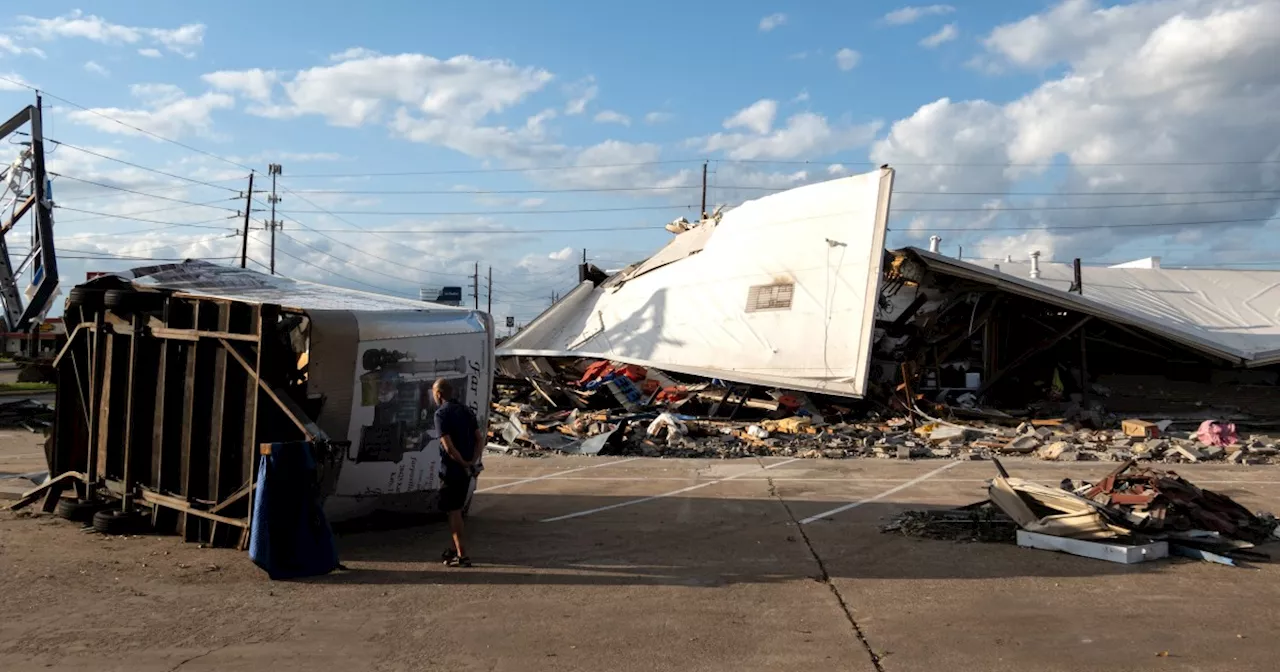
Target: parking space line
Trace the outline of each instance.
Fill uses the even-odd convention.
[[[876,501],[927,480],[933,476],[964,463],[955,461],[873,496],[843,505],[822,513],[801,520],[800,524],[805,525],[863,505],[864,504]]]
[[[741,478],[753,473],[751,471],[699,484],[660,494],[627,501],[587,510],[541,520],[540,522],[546,523],[581,517],[601,512],[647,502],[688,492],[720,483]],[[802,458],[793,458],[768,465],[762,468],[767,470],[797,461]]]
[[[500,484],[479,489],[474,492],[478,493],[483,493],[532,482],[554,478],[567,474],[602,467],[616,465],[640,459],[640,457],[633,457],[600,464],[595,464],[553,473],[542,476],[527,478],[509,483]]]

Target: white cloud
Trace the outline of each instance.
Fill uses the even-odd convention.
[[[807,89],[803,89],[795,96],[791,100],[792,103],[802,103],[810,101],[810,95]]]
[[[522,165],[531,165],[539,161],[559,159],[567,149],[561,145],[549,142],[543,124],[551,115],[545,111],[528,118],[523,126],[514,127],[474,125],[460,120],[436,117],[414,117],[403,108],[399,108],[389,126],[394,133],[412,141],[443,146],[476,158],[500,158],[510,163]]]
[[[766,134],[771,130],[777,111],[777,101],[769,99],[762,99],[741,110],[722,122],[725,129],[744,128],[758,134]]]
[[[4,79],[0,79],[0,91],[24,91],[28,90],[21,85],[34,86],[19,74],[12,72],[5,72],[0,74]],[[12,80],[19,83],[17,84],[5,80]]]
[[[137,27],[114,24],[96,15],[86,15],[77,8],[66,15],[45,19],[28,16],[18,16],[18,31],[43,40],[53,40],[59,38],[80,38],[111,45],[148,43],[160,45],[173,52],[189,57],[194,56],[194,50],[202,46],[205,28],[204,24],[186,24],[173,29]]]
[[[335,56],[338,61],[292,73],[259,70],[221,71],[204,76],[207,82],[223,90],[240,92],[257,102],[245,108],[248,113],[268,118],[289,119],[310,115],[322,116],[332,126],[359,127],[371,124],[384,125],[393,135],[416,142],[439,145],[479,158],[496,158],[518,165],[563,157],[567,148],[555,143],[547,123],[559,114],[549,108],[525,118],[521,125],[494,125],[488,119],[524,102],[554,78],[544,69],[517,66],[509,61],[459,55],[444,60],[420,54],[378,55],[358,48]]]
[[[626,126],[630,126],[632,120],[629,116],[613,110],[604,110],[594,115],[594,121],[598,123],[614,123]]]
[[[257,101],[266,103],[271,100],[273,88],[278,79],[278,72],[256,68],[243,71],[219,71],[202,75],[202,79],[216,89],[240,94]]]
[[[929,16],[937,16],[949,14],[955,11],[954,6],[943,4],[934,4],[926,6],[906,6],[890,12],[883,17],[883,22],[892,25],[904,25],[913,23],[922,18]]]
[[[594,77],[588,77],[565,88],[571,97],[564,110],[566,115],[579,115],[584,113],[587,105],[598,96],[598,88],[595,83]]]
[[[662,111],[651,111],[644,116],[645,123],[651,125],[655,125],[667,122],[674,118],[674,114]]]
[[[67,111],[66,116],[73,122],[89,126],[103,132],[126,135],[146,135],[111,121],[111,118],[171,139],[194,133],[208,135],[211,131],[213,111],[234,107],[234,98],[224,94],[210,92],[189,98],[179,87],[167,84],[139,84],[131,87],[131,91],[144,105],[144,109],[126,109],[111,107]]]
[[[857,66],[861,57],[860,53],[850,48],[843,48],[835,53],[835,58],[838,68],[843,71],[847,71],[851,70]]]
[[[270,116],[290,117],[313,114],[323,116],[332,125],[354,127],[381,120],[390,106],[402,105],[397,114],[414,112],[436,119],[476,120],[511,107],[542,87],[553,78],[546,70],[517,66],[509,61],[476,59],[470,56],[457,56],[443,60],[420,54],[409,53],[392,56],[369,56],[299,71],[290,79],[281,79],[285,103]],[[234,72],[223,72],[222,77],[234,77]]]
[[[1107,7],[1082,0],[1065,0],[1025,19],[994,28],[984,43],[1001,65],[1031,68],[1062,67],[1063,73],[1010,102],[937,100],[894,124],[888,136],[873,146],[870,156],[875,163],[912,163],[912,169],[899,172],[896,191],[983,192],[989,196],[930,198],[906,195],[895,198],[895,211],[919,208],[978,208],[986,211],[916,213],[909,226],[921,241],[931,229],[958,228],[967,230],[943,235],[982,256],[1024,255],[1031,244],[1057,255],[1096,258],[1124,245],[1159,255],[1167,237],[1190,233],[1224,239],[1231,230],[1256,236],[1259,224],[1151,227],[1159,223],[1273,218],[1278,212],[1272,201],[1197,204],[1193,201],[1225,199],[1187,195],[1188,191],[1280,189],[1280,170],[1266,161],[1280,160],[1280,128],[1272,122],[1280,101],[1280,44],[1268,37],[1280,23],[1280,5],[1271,0],[1157,0]],[[1024,180],[1072,193],[1140,192],[1148,195],[1120,199],[1048,197],[1014,199],[999,195],[1018,188]],[[1056,207],[1118,203],[1164,204],[1160,207],[999,211],[1008,207]],[[1011,226],[1031,229],[1014,234],[983,229]],[[1103,222],[1116,228],[1069,229]],[[1207,240],[1197,254],[1211,254]],[[1150,165],[1190,162],[1198,165]]]
[[[565,247],[560,250],[553,252],[548,255],[549,259],[557,261],[565,261],[575,257],[576,250],[571,247]]]
[[[790,116],[783,127],[771,130],[772,117],[766,126],[761,118],[753,121],[762,122],[748,127],[745,119],[738,125],[749,128],[755,133],[717,133],[700,140],[704,152],[725,152],[729,158],[740,160],[794,159],[800,157],[820,156],[865,145],[873,139],[880,126],[879,122],[856,125],[838,125],[834,127],[822,116],[807,111]],[[726,121],[726,127],[740,116],[745,110]]]
[[[23,46],[8,35],[0,34],[0,52],[5,52],[14,55],[19,55],[30,54],[42,58],[46,57],[45,52],[39,48]]]
[[[83,67],[88,72],[101,76],[106,77],[110,75],[110,73],[108,69],[94,61],[90,60],[85,63]]]
[[[761,19],[759,23],[759,30],[762,32],[769,32],[782,25],[786,24],[787,20],[786,14],[782,13],[774,13]]]
[[[577,152],[567,163],[576,168],[538,173],[535,178],[551,186],[570,188],[597,188],[630,187],[641,185],[656,187],[657,191],[645,192],[646,196],[659,195],[669,195],[666,189],[676,194],[676,188],[694,184],[694,173],[687,168],[671,173],[662,173],[660,163],[662,152],[660,145],[649,143],[631,143],[615,140],[607,140]],[[683,196],[687,196],[688,191],[681,191]]]
[[[945,25],[936,32],[922,39],[919,44],[926,48],[932,49],[957,38],[959,33],[956,22]]]
[[[340,52],[330,55],[329,60],[336,62],[351,60],[355,60],[381,56],[380,52],[362,47],[353,47]]]
[[[152,48],[143,48],[137,50],[137,53],[142,56],[149,58],[162,58],[162,53],[158,49]]]

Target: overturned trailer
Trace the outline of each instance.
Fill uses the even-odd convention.
[[[331,518],[341,519],[387,508],[430,509],[438,492],[438,437],[429,385],[440,376],[451,381],[459,399],[475,411],[483,428],[486,422],[492,381],[493,329],[486,313],[289,280],[246,270],[190,261],[99,277],[72,290],[65,315],[70,340],[58,357],[57,423],[47,456],[53,480],[47,485],[46,508],[53,509],[63,488],[74,485],[82,501],[96,501],[103,495],[124,507],[149,507],[155,527],[178,531],[191,541],[246,544],[260,451],[271,444],[301,441],[310,444],[317,465],[315,489]]]
[[[727,381],[852,397],[864,396],[877,307],[884,243],[894,171],[887,167],[872,172],[800,187],[745,203],[721,216],[705,219],[679,232],[670,243],[653,256],[599,282],[587,279],[517,334],[503,342],[498,354],[503,357],[584,357],[604,359]]]

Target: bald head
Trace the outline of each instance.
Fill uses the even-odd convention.
[[[451,384],[444,378],[438,378],[434,383],[432,387],[434,397],[437,404],[441,404],[453,398],[453,389]]]

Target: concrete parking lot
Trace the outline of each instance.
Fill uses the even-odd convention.
[[[48,517],[0,514],[0,669],[111,670],[734,670],[1141,670],[1275,670],[1275,624],[1280,616],[1280,572],[1272,564],[1246,570],[1179,560],[1127,566],[1002,545],[920,541],[879,533],[876,523],[902,508],[957,505],[979,500],[993,468],[988,462],[763,459],[722,461],[563,457],[536,459],[490,457],[471,516],[475,569],[447,569],[436,562],[448,536],[439,521],[406,520],[341,528],[340,547],[348,571],[306,581],[272,583],[239,552],[195,547],[172,537],[108,538],[82,532],[72,524]],[[1196,464],[1179,472],[1257,509],[1280,509],[1280,470]],[[1011,472],[1047,483],[1103,475],[1113,464],[1009,461]]]

